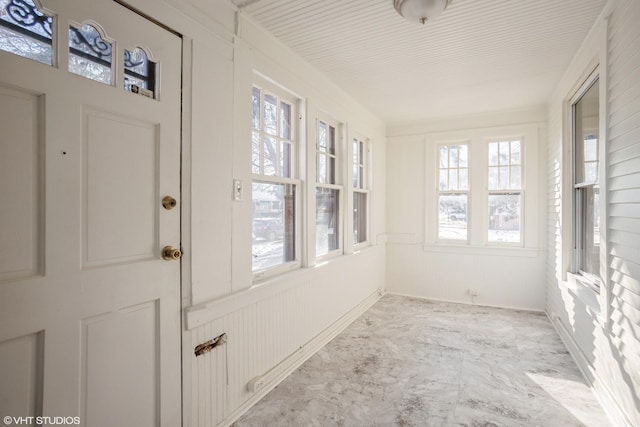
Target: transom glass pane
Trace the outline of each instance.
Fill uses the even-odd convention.
[[[30,0],[0,0],[0,50],[8,52],[49,65],[53,65],[52,30],[53,18],[39,10],[37,4]]]
[[[151,98],[156,98],[155,92],[156,86],[156,70],[157,64],[149,60],[147,54],[141,48],[136,48],[131,51],[124,49],[124,84],[125,90],[132,92],[145,94]],[[139,90],[144,88],[146,91]]]
[[[86,24],[81,27],[77,28],[73,26],[69,26],[69,71],[84,77],[109,85],[112,83],[112,43],[103,39],[97,29],[91,25]]]

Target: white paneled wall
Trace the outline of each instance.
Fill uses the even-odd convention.
[[[634,0],[617,0],[610,2],[559,84],[549,106],[549,144],[547,156],[549,226],[548,231],[547,310],[581,368],[592,382],[599,397],[620,425],[640,425],[640,101],[640,12],[640,3]],[[606,175],[602,185],[607,189],[605,198],[606,228],[600,233],[607,237],[600,250],[606,250],[606,277],[600,295],[572,282],[566,272],[569,267],[567,241],[570,237],[570,197],[563,182],[569,167],[562,144],[566,137],[567,101],[590,72],[599,63],[602,105],[606,111],[605,169]]]
[[[212,426],[232,421],[287,374],[311,355],[377,299],[384,284],[384,247],[376,246],[357,254],[348,256],[334,263],[295,273],[277,283],[268,283],[263,286],[274,286],[273,291],[253,290],[240,297],[233,296],[216,302],[195,307],[188,312],[187,320],[195,325],[189,332],[191,349],[223,333],[227,333],[227,343],[199,357],[189,354],[193,381],[191,387],[190,426]],[[248,382],[256,376],[265,377],[265,388],[254,393],[247,389]],[[237,304],[243,307],[230,309],[225,308]]]

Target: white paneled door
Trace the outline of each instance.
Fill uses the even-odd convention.
[[[49,417],[50,424],[62,424],[59,417],[88,426],[177,426],[181,424],[180,311],[180,178],[181,38],[115,2],[104,0],[0,0],[0,417]]]

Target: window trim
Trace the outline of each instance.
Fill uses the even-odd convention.
[[[605,214],[606,203],[603,196],[599,201],[600,221],[599,262],[599,275],[586,272],[580,269],[580,259],[581,253],[577,246],[582,242],[578,236],[578,228],[582,226],[582,220],[578,216],[578,204],[582,199],[577,195],[582,193],[585,188],[594,187],[603,188],[604,164],[606,160],[605,137],[603,130],[603,101],[601,96],[602,92],[603,76],[600,70],[600,66],[596,66],[587,76],[569,98],[567,104],[567,113],[569,156],[568,162],[569,176],[568,189],[571,193],[568,217],[570,221],[570,236],[569,249],[570,253],[566,273],[571,280],[593,291],[597,294],[601,294],[605,281],[602,275],[603,268],[602,263],[603,251],[606,251],[606,237],[602,229],[608,227]],[[597,183],[583,182],[577,183],[576,150],[576,117],[575,106],[597,82],[599,83],[598,152],[598,179]],[[605,271],[609,267],[605,266]]]
[[[344,127],[342,123],[323,114],[317,114],[315,122],[315,140],[313,145],[314,161],[316,168],[313,188],[314,208],[312,224],[314,228],[314,238],[313,247],[315,258],[314,264],[318,264],[327,260],[344,254],[345,248],[345,232],[346,228],[344,219],[346,202],[344,185],[341,183],[345,174],[343,170],[345,162],[344,159],[344,137],[343,133]],[[317,226],[317,188],[329,189],[338,191],[338,216],[337,221],[339,225],[337,242],[339,247],[321,255],[317,254],[317,241],[318,237]],[[321,152],[319,149],[319,137],[320,121],[335,129],[335,148],[333,158],[335,159],[334,170],[334,183],[322,183],[318,182],[319,174],[319,156]]]
[[[435,216],[436,220],[435,227],[435,239],[436,243],[445,245],[466,246],[470,245],[471,239],[471,229],[470,218],[472,218],[472,182],[471,178],[472,174],[472,145],[470,139],[461,139],[459,140],[440,141],[435,144],[435,193],[436,197],[435,202]],[[444,146],[458,146],[462,145],[467,145],[467,190],[440,190],[439,186],[440,178],[440,148]],[[439,211],[440,197],[442,194],[447,195],[459,195],[463,194],[467,196],[466,227],[466,239],[452,239],[440,238],[440,209]]]
[[[487,217],[486,228],[486,233],[484,233],[484,240],[486,245],[492,247],[525,247],[524,236],[524,232],[526,220],[525,216],[526,210],[526,151],[526,143],[524,135],[513,136],[501,136],[485,138],[486,156],[485,155],[486,181],[486,192],[485,197],[488,216],[490,207],[489,198],[492,195],[501,195],[520,194],[520,229],[519,240],[516,242],[507,242],[493,241],[489,240],[489,217]],[[501,189],[491,190],[489,187],[489,171],[492,166],[489,164],[488,153],[488,148],[490,143],[502,142],[505,141],[511,142],[516,141],[520,141],[520,165],[520,185],[519,189]],[[509,163],[509,169],[513,165]]]
[[[366,203],[365,201],[365,240],[359,242],[355,242],[355,223],[351,223],[351,238],[352,236],[351,246],[354,251],[370,245],[371,238],[370,237],[371,200],[370,181],[370,165],[371,147],[369,139],[356,134],[351,137],[351,149],[353,149],[354,142],[358,142],[358,148],[362,143],[363,149],[362,159],[358,154],[358,168],[362,167],[362,182],[359,178],[356,186],[353,185],[354,176],[350,181],[351,191],[350,199],[352,204],[350,210],[353,214],[354,193],[365,194]],[[353,173],[353,168],[356,164],[352,161],[356,153],[352,153],[348,158],[352,159],[351,166],[351,173]],[[361,175],[358,172],[358,177]]]
[[[266,93],[278,99],[278,123],[280,119],[280,101],[284,101],[291,106],[290,139],[291,143],[291,177],[279,175],[268,175],[253,172],[253,165],[250,166],[251,186],[256,182],[290,185],[295,185],[294,210],[294,260],[284,262],[275,266],[251,271],[254,284],[283,274],[302,267],[303,223],[304,219],[303,208],[303,194],[304,190],[303,181],[299,176],[302,160],[301,156],[302,148],[302,132],[304,127],[298,124],[298,117],[300,113],[302,100],[287,90],[264,79],[255,74],[251,87],[252,97],[254,88],[260,89],[260,127],[259,134],[261,142],[264,133],[264,98]],[[260,148],[260,170],[263,166],[262,161],[263,152],[261,143]],[[250,120],[250,135],[256,130]],[[253,149],[251,148],[251,155],[249,162],[253,163]],[[283,138],[277,137],[275,140],[279,141]],[[253,211],[251,215],[253,227]],[[250,208],[253,209],[253,202]],[[251,246],[253,250],[253,240]]]

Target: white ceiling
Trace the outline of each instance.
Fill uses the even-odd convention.
[[[335,82],[362,104],[389,124],[409,123],[420,120],[539,106],[546,103],[553,89],[605,4],[604,0],[453,0],[449,8],[437,19],[423,26],[406,21],[395,12],[392,0],[231,0],[245,13]]]

